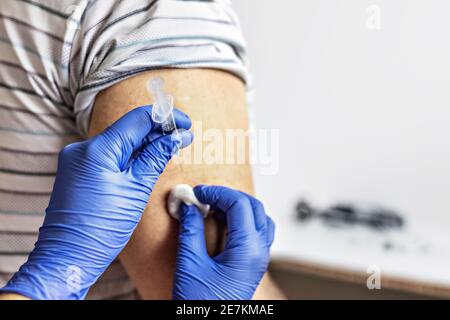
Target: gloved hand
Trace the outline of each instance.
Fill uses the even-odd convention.
[[[28,260],[20,269],[2,291],[16,293],[34,299],[83,299],[90,288],[127,243],[140,219],[156,181],[175,151],[190,144],[193,136],[187,130],[178,135],[173,134],[163,136],[159,126],[154,123],[151,118],[152,107],[147,106],[135,109],[124,116],[98,136],[83,142],[74,143],[64,148],[60,154],[57,173],[53,191],[43,225],[40,229],[38,240]],[[175,118],[178,128],[189,129],[192,123],[187,115],[175,109]]]
[[[211,209],[225,213],[228,228],[227,239],[224,251],[215,257],[209,257],[206,249],[204,233],[204,221],[203,216],[196,207],[182,205],[180,215],[180,228],[179,245],[174,283],[173,299],[201,300],[205,299],[212,300],[248,300],[252,298],[256,289],[268,267],[269,259],[269,253],[274,237],[274,222],[266,215],[263,205],[258,200],[244,193],[227,188],[215,186],[199,186],[194,188],[194,193],[200,202],[211,205]]]

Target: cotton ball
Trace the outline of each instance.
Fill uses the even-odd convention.
[[[179,220],[180,215],[179,214],[179,210],[182,202],[187,205],[194,205],[201,211],[206,219],[210,210],[210,206],[208,204],[204,204],[199,201],[195,195],[192,187],[186,184],[180,184],[173,187],[169,195],[168,200],[167,206],[169,214],[175,219]]]

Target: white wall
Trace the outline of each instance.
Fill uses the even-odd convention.
[[[408,214],[412,224],[445,229],[450,225],[450,1],[446,0],[258,0],[235,0],[234,5],[240,17],[249,46],[250,59],[256,87],[255,116],[257,128],[281,128],[280,169],[277,175],[269,176],[256,175],[257,191],[277,219],[293,213],[294,202],[300,195],[307,195],[316,203],[325,205],[336,199],[375,201],[398,209]],[[373,30],[367,27],[367,6],[376,4],[381,10],[381,30]]]

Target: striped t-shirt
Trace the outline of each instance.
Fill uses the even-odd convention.
[[[215,68],[231,72],[245,80],[245,46],[236,17],[228,0],[202,1],[158,0],[0,0],[0,287],[4,284],[26,259],[36,240],[52,188],[56,169],[58,152],[67,144],[82,139],[88,131],[90,113],[97,93],[114,84],[139,73],[158,68]],[[89,293],[91,298],[124,298],[132,296],[134,289],[119,263],[115,262]]]

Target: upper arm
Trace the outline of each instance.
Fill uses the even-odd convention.
[[[120,83],[102,92],[97,98],[92,116],[89,133],[94,136],[125,113],[135,107],[153,103],[152,98],[146,90],[146,82],[154,76],[160,76],[166,81],[166,91],[175,97],[175,106],[189,115],[193,122],[194,142],[192,146],[182,152],[181,156],[187,152],[197,153],[196,161],[200,155],[207,155],[211,141],[201,141],[210,132],[221,135],[225,139],[227,130],[234,129],[247,130],[248,125],[245,86],[240,79],[228,73],[216,70],[200,69],[181,70],[173,69],[148,72]],[[166,210],[166,197],[171,188],[176,184],[185,183],[192,185],[203,184],[216,184],[225,185],[248,192],[253,193],[251,170],[248,159],[242,163],[230,164],[225,161],[211,164],[205,164],[201,156],[199,162],[177,164],[172,160],[156,184],[140,224],[121,256],[121,260],[143,298],[171,298],[172,278],[175,262],[178,229],[176,221],[170,218]],[[210,220],[206,223],[210,249],[215,247],[219,241],[218,236],[217,225]],[[243,152],[248,153],[248,142],[242,148],[229,148],[225,151],[225,145],[216,147],[223,148],[223,157]],[[220,138],[214,142],[221,143]]]
[[[175,106],[189,115],[193,123],[192,130],[195,136],[193,145],[182,152],[180,161],[172,161],[167,168],[160,180],[159,186],[170,177],[170,185],[183,182],[199,183],[203,180],[207,183],[222,183],[252,193],[252,180],[250,166],[248,160],[248,139],[246,135],[248,128],[248,121],[245,86],[239,78],[226,72],[209,69],[168,69],[148,72],[120,83],[100,93],[97,98],[91,120],[89,133],[91,136],[97,134],[125,113],[136,107],[153,103],[153,99],[146,89],[148,80],[160,75],[165,81],[165,90],[174,96]],[[235,128],[245,135],[241,137],[245,143],[241,144],[236,143],[230,147],[225,144],[226,135],[231,133]],[[210,156],[212,144],[223,150],[223,157],[219,156],[212,161]],[[225,157],[238,159],[238,152],[241,157],[243,152],[245,157],[244,162],[228,163]],[[223,139],[213,138],[220,133]]]

